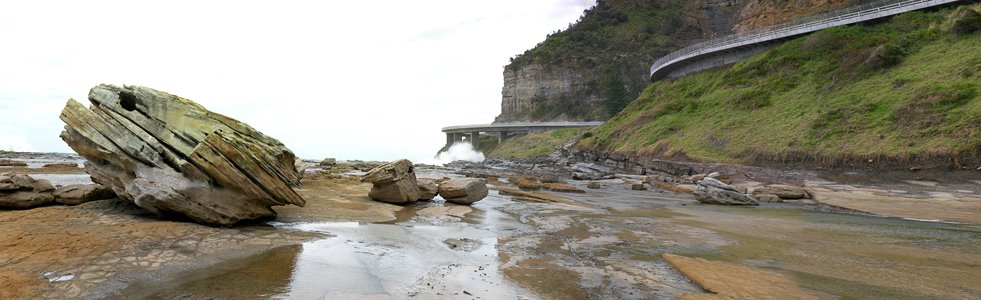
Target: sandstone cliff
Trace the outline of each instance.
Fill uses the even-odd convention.
[[[504,69],[501,112],[494,122],[605,120],[635,98],[648,85],[649,67],[654,60],[689,43],[724,35],[780,23],[799,17],[858,3],[864,0],[660,0],[652,1],[600,0],[567,30],[554,33],[536,47],[516,56]]]

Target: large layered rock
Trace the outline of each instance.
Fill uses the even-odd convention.
[[[27,175],[12,173],[0,174],[0,209],[27,209],[50,204],[54,199],[51,193],[55,190],[51,183],[45,179],[36,180]]]
[[[60,117],[67,124],[60,137],[73,149],[88,161],[85,166],[93,181],[112,189],[116,195],[158,215],[181,215],[206,224],[230,225],[240,221],[276,216],[271,206],[294,204],[302,207],[306,202],[291,188],[299,183],[299,176],[294,167],[295,155],[281,143],[234,119],[210,111],[187,99],[145,87],[129,86],[99,85],[90,90],[88,98],[92,105],[89,109],[73,99],[69,100]]]
[[[465,178],[463,179],[453,179],[447,180],[441,183],[438,188],[440,196],[444,198],[448,202],[459,204],[468,205],[483,199],[488,195],[488,191],[485,179],[471,178]]]
[[[707,177],[697,182],[694,194],[696,200],[703,203],[711,204],[734,205],[758,205],[758,202],[741,191],[714,178]]]
[[[369,182],[374,185],[369,193],[369,197],[374,200],[391,203],[405,203],[419,200],[421,196],[420,190],[418,186],[412,163],[407,160],[403,159],[398,161],[382,165],[370,170],[361,180],[363,182]]]

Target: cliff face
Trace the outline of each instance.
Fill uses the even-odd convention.
[[[537,121],[573,121],[604,120],[621,109],[648,85],[649,67],[654,60],[687,44],[731,33],[780,23],[796,17],[854,4],[857,0],[659,0],[651,1],[601,0],[567,30],[554,33],[534,48],[514,57],[504,69],[501,112],[494,122]]]

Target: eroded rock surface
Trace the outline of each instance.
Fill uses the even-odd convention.
[[[145,87],[104,85],[91,88],[88,98],[92,105],[89,109],[73,99],[69,100],[60,117],[67,124],[61,136],[68,145],[88,161],[85,165],[94,182],[110,188],[121,198],[158,215],[182,215],[205,224],[231,225],[240,221],[276,216],[271,206],[294,204],[302,207],[306,202],[292,189],[300,179],[294,167],[295,155],[281,143],[234,119],[210,111],[190,100]]]
[[[694,193],[696,200],[703,203],[712,204],[735,205],[758,205],[758,202],[745,194],[745,192],[711,177],[707,177],[698,181]]]
[[[364,176],[360,181],[372,183],[373,187],[369,193],[369,197],[374,200],[391,203],[405,203],[419,200],[421,196],[420,188],[418,186],[412,163],[407,160],[404,159],[379,166],[373,169]]]

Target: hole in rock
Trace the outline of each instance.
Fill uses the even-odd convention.
[[[136,99],[134,94],[127,92],[120,92],[118,95],[120,102],[121,107],[128,111],[132,111],[136,110]]]

